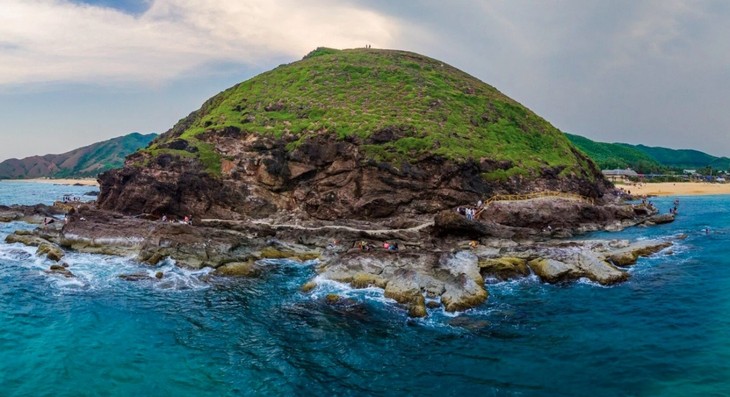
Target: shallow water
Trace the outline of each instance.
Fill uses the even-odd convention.
[[[689,237],[659,255],[640,260],[627,283],[608,288],[585,282],[559,286],[545,285],[533,278],[489,286],[490,298],[483,306],[455,316],[435,310],[424,320],[408,320],[405,312],[375,289],[355,291],[337,283],[325,283],[308,296],[298,292],[299,286],[314,275],[313,264],[270,260],[264,277],[253,280],[212,279],[205,271],[183,271],[166,262],[155,268],[144,267],[129,259],[71,253],[66,259],[77,278],[70,280],[43,272],[50,263],[35,257],[33,249],[0,243],[0,396],[83,396],[174,395],[178,396],[291,395],[462,395],[511,396],[556,395],[573,396],[649,396],[726,395],[730,387],[730,314],[727,245],[730,234],[730,204],[726,196],[682,198],[679,219],[674,224],[588,236],[606,238],[666,237],[685,232]],[[118,279],[119,274],[143,271],[153,274],[160,269],[167,273],[162,282],[129,282]],[[329,292],[340,292],[347,299],[333,306],[323,302]],[[19,223],[0,225],[0,238],[15,229],[31,227]],[[669,207],[673,198],[655,200],[660,208]]]

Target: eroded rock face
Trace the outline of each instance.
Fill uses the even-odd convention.
[[[479,272],[477,256],[467,251],[437,255],[433,253],[423,252],[396,253],[382,250],[371,252],[354,251],[329,258],[317,268],[322,277],[351,284],[355,288],[374,286],[384,288],[385,296],[407,306],[410,316],[421,317],[426,315],[426,297],[433,299],[440,298],[447,311],[461,311],[483,303],[488,295],[483,286],[483,279]]]
[[[617,221],[637,219],[634,209],[631,205],[595,205],[587,201],[571,199],[549,198],[518,201],[499,201],[491,203],[483,213],[482,218],[507,226],[543,230],[547,228],[554,230],[562,229],[588,231],[603,227]],[[581,228],[581,224],[587,226]]]
[[[50,243],[41,243],[38,247],[37,251],[37,255],[44,255],[50,260],[58,262],[62,259],[65,254],[61,248],[54,244]]]
[[[535,274],[542,280],[549,283],[556,283],[576,280],[582,276],[583,274],[577,266],[554,259],[544,258],[531,260],[528,264]]]
[[[605,259],[618,266],[629,266],[634,265],[639,257],[648,256],[658,252],[672,245],[671,242],[663,241],[648,240],[646,241],[640,241],[630,245],[606,252],[604,255]]]
[[[507,182],[488,182],[481,177],[482,172],[493,167],[488,161],[456,163],[433,156],[410,160],[401,164],[379,163],[361,154],[360,145],[367,143],[356,139],[340,140],[329,134],[311,137],[292,150],[289,145],[298,138],[287,134],[279,139],[240,131],[232,126],[224,132],[210,132],[197,137],[214,147],[221,157],[221,176],[211,176],[198,161],[165,154],[154,157],[143,152],[130,156],[125,167],[102,174],[99,178],[101,192],[98,199],[100,207],[132,214],[149,213],[181,216],[192,214],[197,217],[235,219],[243,217],[265,217],[277,213],[289,213],[296,216],[308,216],[323,220],[344,219],[380,219],[397,215],[429,215],[461,205],[473,204],[493,194],[544,189],[576,191],[598,198],[607,187],[602,179],[595,183],[576,178],[550,177],[532,182],[524,181],[517,185]]]
[[[223,276],[242,277],[255,277],[259,276],[262,272],[261,267],[256,264],[253,260],[250,260],[245,262],[232,262],[224,265],[216,269],[216,273]]]
[[[498,281],[504,281],[512,279],[524,277],[529,275],[530,271],[527,265],[527,261],[523,258],[511,257],[503,257],[499,258],[488,258],[479,261],[480,272],[485,279],[494,279]]]

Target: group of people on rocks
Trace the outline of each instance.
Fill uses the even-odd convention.
[[[674,214],[676,215],[678,210],[679,200],[680,199],[675,199],[674,201],[674,205],[669,211],[670,214]]]
[[[75,202],[79,202],[81,201],[80,197],[76,197],[69,194],[65,194],[62,199],[63,203]]]
[[[479,211],[482,207],[484,203],[480,200],[476,203],[476,207],[464,207],[460,206],[456,208],[456,212],[462,216],[466,217],[467,220],[474,220],[474,219]]]
[[[177,222],[179,223],[191,225],[193,224],[193,220],[192,215],[187,215],[183,218],[184,219]],[[163,215],[160,220],[164,223],[169,222],[171,223],[175,223],[175,220],[168,218],[166,214],[163,214]]]
[[[364,241],[365,240],[360,240],[355,243],[355,247],[361,251],[370,251],[375,249],[375,247],[372,243]],[[393,242],[383,241],[383,249],[389,251],[399,251],[399,246],[397,242]]]
[[[464,216],[468,220],[473,220],[475,216],[477,211],[475,208],[467,207],[459,207],[455,210],[461,215]]]

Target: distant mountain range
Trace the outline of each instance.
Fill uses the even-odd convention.
[[[601,169],[621,169],[630,168],[640,173],[661,173],[673,170],[693,169],[697,170],[710,167],[714,170],[722,170],[727,171],[730,167],[730,157],[716,157],[700,151],[687,149],[678,150],[660,147],[651,147],[643,145],[634,145],[622,143],[610,143],[596,142],[582,136],[565,134],[572,143],[591,158]]]
[[[139,133],[132,133],[127,135],[96,143],[61,154],[51,154],[40,156],[33,156],[20,159],[9,159],[0,163],[0,179],[16,179],[39,178],[45,177],[52,178],[94,177],[100,173],[113,168],[118,168],[123,165],[125,157],[141,148],[145,147],[158,135],[153,133],[144,135]]]

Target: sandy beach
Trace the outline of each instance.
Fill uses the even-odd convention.
[[[616,184],[616,187],[622,188],[630,192],[634,195],[674,196],[691,195],[707,195],[730,194],[730,184],[694,182],[679,182],[675,183],[669,182],[664,183],[644,183],[636,185]]]
[[[35,183],[42,183],[64,185],[74,185],[95,186],[99,185],[96,179],[59,179],[39,178],[34,179],[10,179],[0,180],[3,183],[9,182],[14,183],[26,183],[30,182]]]

